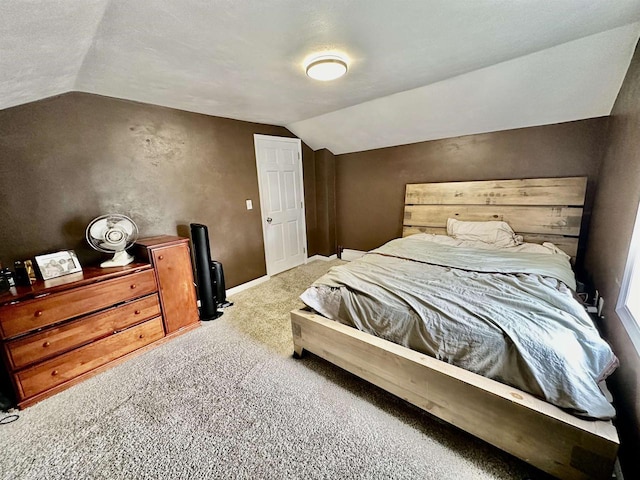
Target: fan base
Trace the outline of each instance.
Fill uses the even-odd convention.
[[[130,264],[134,261],[134,257],[125,251],[120,251],[115,253],[112,259],[101,263],[99,267],[105,268],[123,266]]]

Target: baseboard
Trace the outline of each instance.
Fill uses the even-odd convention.
[[[307,262],[315,261],[318,260],[325,261],[329,261],[337,259],[337,256],[338,255],[334,254],[330,256],[315,255],[307,258]]]
[[[245,283],[226,290],[227,296],[231,296],[242,291],[258,285],[267,281],[271,278],[268,274],[264,276]]]
[[[247,289],[258,285],[272,278],[268,275],[264,276],[226,290],[227,296],[231,296],[242,291]],[[330,261],[338,258],[336,254],[335,254],[328,257],[320,255],[315,255],[311,257],[307,258],[306,262],[318,260],[325,261]]]
[[[352,261],[361,257],[367,253],[367,252],[363,251],[348,249],[343,249],[341,256],[341,259],[347,261]]]

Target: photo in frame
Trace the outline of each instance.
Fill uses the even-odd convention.
[[[36,256],[35,260],[42,276],[43,280],[47,280],[74,273],[81,272],[82,269],[76,254],[73,250],[68,250],[44,255]]]

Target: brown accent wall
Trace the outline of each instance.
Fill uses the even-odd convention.
[[[184,226],[193,221],[209,225],[212,256],[224,264],[227,288],[266,275],[253,133],[292,137],[286,128],[214,117],[82,93],[71,93],[0,111],[0,261],[6,264],[49,251],[74,248],[85,264],[97,260],[99,255],[88,247],[84,239],[84,229],[92,218],[105,213],[116,212],[129,215],[137,222],[142,235],[189,233]],[[312,229],[309,235],[311,250],[315,249],[315,193],[313,152],[305,146],[303,150],[305,171],[307,218]],[[253,199],[254,210],[246,210],[245,199]]]
[[[335,190],[336,182],[336,158],[328,149],[322,149],[315,152],[316,195],[317,225],[316,235],[318,254],[325,256],[330,256],[336,253],[337,249],[336,232],[336,194]]]
[[[569,176],[588,176],[589,182],[586,212],[588,216],[602,153],[602,146],[606,135],[607,117],[567,123],[458,137],[336,156],[337,243],[346,248],[369,250],[401,235],[405,187],[409,183],[461,181]]]
[[[635,53],[610,118],[610,135],[599,176],[586,259],[586,267],[593,277],[594,282],[605,300],[604,313],[604,325],[606,337],[611,343],[621,363],[611,382],[619,417],[617,424],[622,441],[620,455],[624,470],[625,478],[640,478],[640,464],[637,457],[640,450],[640,357],[615,311],[628,253],[635,220],[640,200],[640,46]]]

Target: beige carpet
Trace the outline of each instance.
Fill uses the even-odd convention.
[[[276,352],[283,355],[291,355],[293,351],[289,312],[294,309],[303,305],[299,297],[307,287],[334,265],[339,265],[346,262],[339,260],[327,261],[315,261],[301,267],[295,268],[272,277],[269,281],[230,297],[231,301],[235,303],[234,307],[225,310],[224,315],[219,319],[231,328],[236,329]]]
[[[226,310],[222,317],[21,412],[18,422],[0,426],[0,479],[208,479],[218,478],[271,479],[305,478],[314,479],[517,479],[546,477],[520,461],[434,418],[401,400],[312,355],[293,360],[288,311],[302,304],[297,298],[304,288],[336,262],[317,261],[284,273],[256,287],[233,296],[234,306]]]

